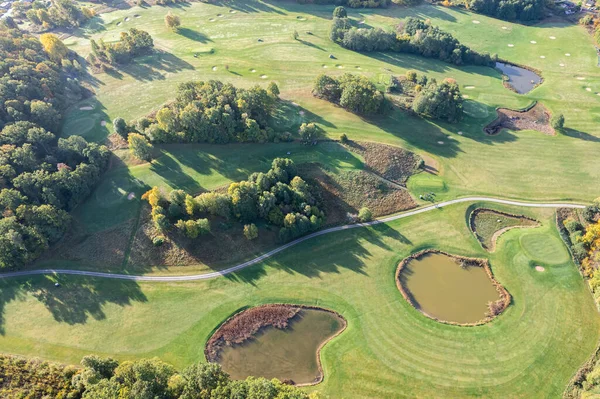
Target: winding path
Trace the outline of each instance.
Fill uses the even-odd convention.
[[[53,274],[74,275],[138,281],[161,282],[168,282],[202,280],[212,279],[226,275],[261,262],[288,248],[315,237],[345,230],[376,225],[412,216],[459,203],[483,201],[516,206],[540,208],[582,208],[586,206],[569,203],[535,203],[515,201],[488,197],[466,197],[438,203],[434,205],[424,207],[365,223],[352,224],[334,227],[313,233],[290,242],[253,259],[237,265],[219,271],[195,275],[163,276],[153,276],[133,275],[62,269],[45,269],[4,273],[0,274],[0,279],[25,276]]]

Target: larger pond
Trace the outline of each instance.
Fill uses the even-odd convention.
[[[289,321],[287,328],[281,329],[270,326],[260,329],[253,337],[241,344],[226,346],[221,350],[217,361],[230,376],[235,379],[244,379],[249,376],[258,376],[270,379],[290,380],[297,384],[307,384],[320,381],[321,373],[318,360],[318,351],[321,345],[344,328],[345,323],[343,319],[334,313],[322,310],[312,309],[303,309]]]
[[[502,71],[502,73],[508,77],[508,83],[517,93],[522,94],[528,93],[530,91],[535,87],[542,82],[542,78],[536,73],[521,67],[514,65],[505,63],[497,62],[495,67]]]
[[[486,318],[489,308],[488,303],[498,301],[500,297],[496,288],[484,268],[480,266],[470,265],[465,266],[460,264],[458,260],[447,255],[436,253],[427,253],[415,259],[411,259],[402,269],[399,276],[402,286],[414,306],[430,317],[441,320],[463,324],[478,322]]]

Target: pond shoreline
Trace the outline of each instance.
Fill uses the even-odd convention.
[[[297,384],[290,380],[285,382],[297,386],[310,386],[318,384],[324,380],[324,374],[320,354],[321,350],[326,344],[346,330],[348,323],[342,315],[332,310],[312,305],[300,305],[280,303],[276,303],[241,309],[227,319],[217,327],[207,342],[204,351],[207,361],[218,362],[220,352],[227,346],[239,345],[251,339],[265,328],[272,327],[284,330],[288,328],[290,323],[299,315],[302,310],[315,310],[330,313],[339,319],[342,327],[334,334],[329,337],[319,345],[315,353],[317,363],[318,375],[313,382]],[[233,330],[227,331],[221,331],[232,326]],[[251,316],[258,316],[261,320]],[[250,313],[250,317],[245,317]],[[238,325],[233,326],[234,322]]]
[[[413,308],[432,320],[445,324],[464,327],[472,327],[482,325],[490,322],[506,310],[510,304],[512,300],[510,293],[497,281],[491,270],[488,260],[480,258],[471,258],[452,254],[436,249],[425,249],[408,256],[401,261],[398,266],[395,275],[396,285],[401,294],[404,298]],[[411,294],[409,290],[402,285],[400,278],[401,272],[407,266],[410,261],[415,260],[427,254],[439,254],[444,255],[458,261],[465,262],[471,266],[482,267],[494,286],[500,297],[497,301],[489,304],[489,310],[487,315],[482,319],[475,322],[467,323],[463,323],[443,320],[429,314],[416,306]]]

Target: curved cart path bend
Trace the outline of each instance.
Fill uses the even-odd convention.
[[[54,274],[77,275],[115,279],[155,282],[167,282],[201,280],[217,278],[237,271],[261,262],[288,248],[315,237],[345,230],[376,225],[412,216],[458,203],[482,201],[516,206],[542,208],[582,208],[586,206],[569,203],[532,203],[486,197],[467,197],[447,201],[369,222],[339,226],[315,232],[290,242],[249,261],[219,271],[195,275],[163,276],[151,276],[118,274],[88,271],[61,269],[48,269],[14,272],[0,274],[0,278],[7,278],[24,276]]]

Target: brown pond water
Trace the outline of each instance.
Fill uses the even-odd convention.
[[[317,351],[320,345],[341,330],[344,326],[344,321],[334,313],[315,309],[302,309],[294,318],[290,320],[288,328],[283,330],[272,327],[263,328],[251,339],[242,344],[225,347],[220,353],[218,362],[233,379],[244,379],[249,376],[292,380],[295,384],[303,384],[315,382],[320,375],[317,359]]]
[[[471,323],[476,322],[484,318],[488,309],[488,302],[499,300],[499,294],[483,267],[471,266],[464,268],[454,259],[446,255],[433,253],[435,254],[426,254],[416,259],[411,260],[400,272],[400,281],[402,285],[412,298],[416,308],[433,317],[441,320],[462,323]]]

